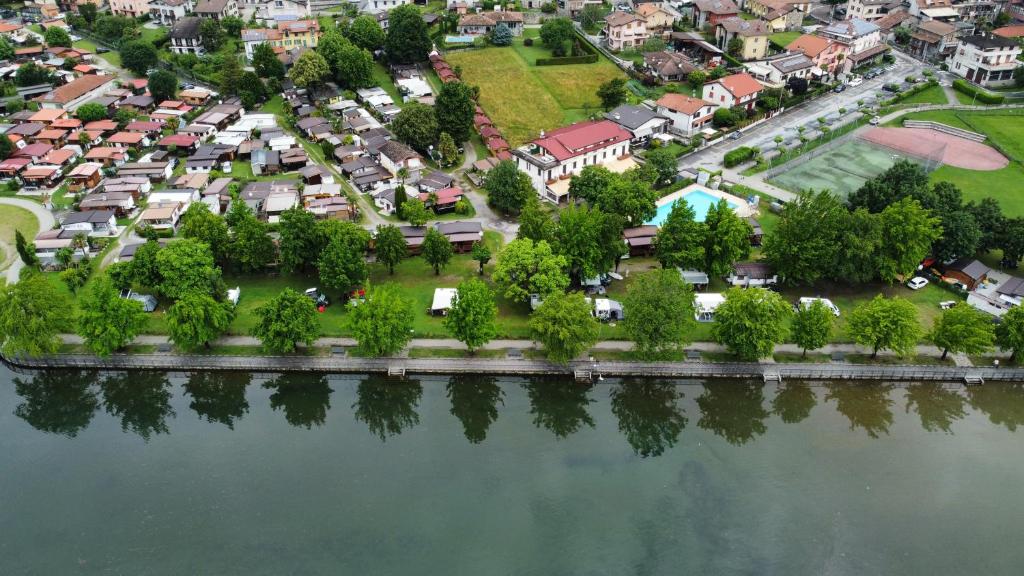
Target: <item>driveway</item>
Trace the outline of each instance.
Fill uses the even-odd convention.
[[[53,214],[38,203],[28,200],[17,198],[0,198],[0,204],[14,206],[25,209],[33,213],[36,217],[39,223],[39,230],[43,231],[52,229],[56,223]],[[21,269],[24,267],[24,263],[19,258],[15,258],[6,272],[6,281],[13,284],[18,281]]]

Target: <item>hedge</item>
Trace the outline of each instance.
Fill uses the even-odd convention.
[[[743,163],[751,159],[754,155],[754,148],[743,146],[730,151],[724,155],[724,163],[725,167],[730,168]]]
[[[595,54],[589,54],[584,56],[559,57],[549,58],[538,58],[536,61],[536,66],[547,66],[596,63],[600,58]]]
[[[1004,102],[1005,95],[992,93],[978,87],[962,79],[958,79],[953,82],[952,88],[958,91],[974,98],[979,102],[986,104],[1000,104]]]

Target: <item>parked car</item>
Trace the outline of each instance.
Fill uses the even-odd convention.
[[[949,301],[943,301],[939,303],[939,305],[940,309],[945,310],[949,309],[953,307],[957,304],[957,301],[951,301],[953,300]]]
[[[855,76],[848,82],[849,86],[854,87],[858,86],[862,84],[864,80],[864,78],[859,76]]]
[[[323,309],[330,305],[329,298],[317,288],[313,287],[304,291],[304,295],[312,300],[318,309]]]
[[[110,49],[106,48],[107,47],[98,46],[96,50],[97,54],[101,54],[110,52]]]
[[[839,93],[843,92],[846,88],[846,84],[838,84],[834,89],[834,93]]]
[[[840,311],[836,305],[828,298],[808,297],[801,297],[796,307],[794,307],[798,310],[802,308],[809,308],[814,302],[820,302],[833,313],[835,317],[840,317]]]
[[[869,123],[874,126],[877,126],[880,122],[880,118],[879,116],[875,116],[869,120]]]
[[[727,139],[732,140],[736,140],[741,139],[743,135],[740,131],[736,131],[731,133],[727,136]]]
[[[918,290],[926,286],[929,282],[927,279],[919,276],[913,278],[907,282],[907,287],[913,290]]]
[[[900,90],[900,86],[896,84],[892,83],[888,83],[882,86],[882,90],[889,92],[898,93]]]

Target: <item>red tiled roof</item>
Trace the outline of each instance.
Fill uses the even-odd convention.
[[[87,123],[84,127],[87,130],[97,130],[101,131],[116,130],[118,125],[117,123],[112,120],[100,120]]]
[[[138,132],[118,132],[107,139],[108,142],[113,143],[135,144],[141,142],[145,135],[144,133]]]
[[[701,108],[712,104],[700,99],[677,93],[667,93],[655,103],[674,111],[689,115],[696,114]]]
[[[66,104],[106,84],[110,83],[114,80],[114,76],[102,75],[86,75],[78,78],[69,83],[59,87],[44,95],[36,99],[45,102],[51,102],[59,104]]]
[[[145,132],[158,131],[162,129],[164,123],[151,121],[134,121],[127,124],[124,131],[133,132]]]
[[[764,88],[754,77],[747,73],[737,73],[722,78],[716,81],[720,84],[736,98],[741,98],[760,91]]]
[[[53,129],[48,129],[40,132],[34,136],[35,139],[40,140],[51,140],[63,138],[67,134],[67,130]]]
[[[43,156],[53,149],[53,145],[42,143],[34,143],[24,147],[14,153],[14,157],[28,157]]]
[[[159,146],[168,146],[173,145],[181,147],[191,147],[200,139],[195,136],[184,134],[172,134],[161,139],[158,143]]]
[[[621,142],[630,140],[631,134],[610,120],[599,120],[579,123],[557,129],[534,142],[560,161],[564,161],[570,158],[583,154],[595,148],[601,148]]]
[[[830,40],[822,37],[808,34],[804,34],[791,42],[785,47],[789,51],[803,52],[808,57],[813,58],[817,56],[829,46]]]
[[[997,35],[1008,38],[1016,38],[1024,36],[1024,25],[1012,25],[998,28],[992,31]]]
[[[457,201],[462,198],[463,193],[460,187],[450,187],[439,190],[434,193],[437,199],[437,204],[446,204]],[[424,193],[420,193],[419,198],[421,201],[426,202],[430,197],[430,193]]]

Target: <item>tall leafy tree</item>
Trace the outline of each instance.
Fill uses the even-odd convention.
[[[470,258],[479,263],[478,274],[483,275],[485,265],[490,261],[492,255],[490,250],[484,242],[479,240],[472,243]]]
[[[293,65],[288,75],[297,86],[308,88],[318,86],[325,82],[329,76],[331,71],[327,61],[318,53],[314,51],[305,51]]]
[[[200,36],[204,49],[211,52],[217,52],[226,39],[226,34],[219,20],[211,18],[203,18],[200,24]]]
[[[942,230],[939,219],[931,215],[929,211],[923,208],[917,200],[910,198],[905,198],[884,209],[881,213],[882,249],[879,259],[880,278],[890,283],[901,277],[912,273],[924,257],[929,254],[933,243],[941,236]]]
[[[943,213],[939,211],[938,215],[943,234],[938,238],[933,247],[934,253],[939,260],[945,261],[974,256],[977,252],[984,233],[972,213],[962,209]]]
[[[438,138],[438,152],[443,166],[452,166],[458,159],[459,154],[457,145],[451,135],[446,131],[441,131]]]
[[[223,56],[219,71],[220,81],[219,86],[222,94],[231,95],[235,95],[239,94],[239,90],[244,72],[236,55],[233,53]]]
[[[8,39],[4,36],[0,36],[0,60],[10,60],[14,58],[15,54],[15,50]]]
[[[603,166],[597,165],[588,165],[570,179],[569,192],[570,197],[585,200],[595,204],[611,184],[618,176]]]
[[[359,351],[366,355],[378,357],[395,354],[403,349],[411,338],[414,315],[411,302],[402,295],[399,287],[393,284],[386,284],[382,286],[377,286],[368,291],[366,302],[355,307],[349,312],[348,326],[357,343]]]
[[[148,77],[148,89],[154,100],[158,103],[165,100],[173,100],[177,93],[178,83],[177,77],[171,72],[164,70],[154,70]]]
[[[898,297],[886,298],[880,295],[857,306],[850,315],[847,331],[856,343],[872,348],[872,358],[876,357],[879,350],[890,349],[902,356],[910,355],[922,334],[916,307],[911,302]]]
[[[675,178],[678,173],[678,166],[676,158],[671,149],[662,147],[650,150],[645,156],[647,163],[655,169],[658,178],[656,182],[657,185],[665,185],[671,183]]]
[[[404,236],[396,226],[390,225],[385,226],[378,226],[375,243],[377,258],[377,262],[387,266],[390,274],[394,274],[394,267],[404,259],[408,254],[408,250]]]
[[[62,27],[52,26],[44,31],[44,41],[48,47],[71,47],[72,44],[70,36]]]
[[[834,324],[834,313],[819,300],[815,300],[808,306],[800,306],[794,316],[791,326],[791,331],[794,342],[800,347],[805,357],[807,351],[821,348],[828,343]]]
[[[75,112],[75,117],[85,123],[106,119],[108,115],[107,108],[101,104],[93,102],[87,102],[78,108]]]
[[[431,215],[430,210],[426,208],[424,202],[416,198],[411,198],[401,203],[401,207],[398,210],[400,216],[414,226],[422,226],[427,222]],[[399,194],[396,191],[396,201]]]
[[[566,363],[588,349],[596,342],[599,326],[592,314],[592,307],[581,294],[575,292],[570,294],[556,293],[549,295],[537,310],[530,317],[529,324],[533,337],[542,344],[549,360],[560,363]]]
[[[382,48],[385,40],[385,33],[372,15],[366,14],[361,14],[352,21],[347,31],[347,36],[355,45],[372,52]]]
[[[560,50],[557,54],[565,54],[565,45],[573,39],[575,34],[573,24],[570,18],[560,17],[545,20],[540,31],[540,36],[545,46],[553,51]]]
[[[234,316],[230,303],[217,301],[208,294],[193,294],[186,295],[175,302],[168,310],[166,316],[168,330],[171,340],[179,347],[185,350],[191,350],[208,345],[227,330]]]
[[[966,209],[972,214],[981,231],[981,235],[977,249],[983,251],[989,251],[998,247],[998,237],[1007,220],[1003,214],[999,202],[995,198],[987,197],[976,204],[972,203],[967,205]]]
[[[492,31],[490,35],[490,41],[493,46],[509,46],[512,44],[514,36],[508,26],[503,23],[499,23]]]
[[[623,246],[621,242],[622,222],[619,217],[606,213],[597,208],[568,206],[561,214],[556,232],[556,244],[558,253],[568,261],[570,277],[577,281],[592,278],[611,269],[623,254]]]
[[[453,337],[465,344],[471,353],[494,338],[497,332],[495,323],[497,312],[493,291],[482,281],[475,278],[470,278],[460,283],[457,289],[456,296],[443,322],[446,329]]]
[[[60,292],[37,271],[26,267],[22,272],[18,282],[0,287],[0,352],[9,357],[21,355],[36,356],[55,353],[61,342],[58,334],[67,327],[68,321],[67,311],[70,305],[66,296]]]
[[[949,352],[971,354],[980,354],[990,350],[994,344],[995,338],[994,324],[990,316],[965,303],[960,303],[946,310],[935,320],[933,328],[929,336],[932,341],[943,350],[942,359],[946,358]]]
[[[211,212],[208,205],[202,202],[193,202],[182,216],[179,231],[181,237],[194,239],[208,245],[216,261],[224,261],[227,257],[229,241],[228,228],[226,222],[220,217]]]
[[[634,172],[629,175],[617,175],[611,179],[608,185],[591,203],[605,212],[611,214],[618,214],[635,226],[639,225],[655,216],[658,195],[649,182],[641,178],[639,173]]]
[[[15,229],[15,247],[22,262],[27,266],[31,268],[37,268],[40,264],[39,259],[35,253],[35,248],[33,243],[27,241],[27,240],[20,230]]]
[[[449,133],[456,142],[467,142],[472,132],[476,105],[473,99],[473,91],[467,84],[460,82],[450,82],[443,85],[435,100],[435,109],[439,126]]]
[[[352,44],[342,47],[340,59],[337,66],[336,77],[344,86],[352,90],[374,86],[375,83],[373,79],[374,61],[372,55],[366,50]]]
[[[410,5],[403,5],[389,12],[388,29],[384,45],[388,60],[393,63],[408,64],[425,61],[432,45],[428,34],[427,27],[417,6]]]
[[[997,342],[1000,348],[1011,351],[1011,361],[1017,360],[1020,352],[1024,351],[1024,306],[1015,306],[1008,311],[1002,318],[1000,323],[996,329]]]
[[[549,242],[553,241],[556,225],[550,213],[542,206],[537,194],[528,194],[519,215],[519,228],[517,232],[517,238],[527,238],[536,242],[544,240]]]
[[[160,244],[155,240],[149,240],[137,248],[134,256],[129,263],[130,283],[143,287],[156,289],[160,288],[162,281],[161,272],[157,262],[157,256],[161,249]]]
[[[1016,218],[1008,219],[1000,230],[997,237],[997,244],[1003,251],[1003,258],[1011,262],[1019,262],[1024,256],[1024,218],[1018,217]]]
[[[727,275],[733,263],[748,258],[750,251],[750,235],[752,231],[749,224],[739,218],[723,199],[716,204],[711,205],[707,212],[704,223],[707,228],[704,251],[705,257],[704,271],[711,276],[723,276]]]
[[[391,129],[399,140],[422,152],[426,152],[428,148],[437,142],[439,124],[433,107],[415,102],[411,102],[405,106],[392,122]]]
[[[157,252],[155,260],[161,282],[160,291],[169,298],[177,299],[191,293],[206,294],[215,294],[221,286],[221,270],[215,266],[213,256],[208,245],[193,239],[183,239],[169,244]]]
[[[280,80],[284,78],[285,72],[284,66],[270,45],[266,43],[260,43],[253,48],[252,64],[257,75],[261,78],[271,79],[272,78]]]
[[[251,272],[261,270],[271,263],[275,257],[275,247],[273,241],[268,234],[268,225],[254,217],[247,217],[233,225],[231,230],[230,255],[235,266],[244,271]]]
[[[529,239],[517,239],[505,246],[498,255],[498,259],[493,272],[492,279],[502,290],[507,299],[520,302],[527,302],[531,294],[538,294],[542,299],[552,294],[565,291],[569,284],[569,278],[565,271],[568,265],[567,261],[563,256],[555,254],[549,244],[543,240],[535,243]]]
[[[303,342],[310,346],[320,334],[320,327],[315,306],[312,300],[290,288],[285,288],[282,292],[255,310],[257,321],[251,332],[252,336],[258,338],[266,350],[279,353],[291,352],[295,351],[298,343]]]
[[[319,250],[319,239],[316,224],[316,217],[301,206],[297,206],[282,212],[278,226],[278,231],[280,235],[278,245],[280,266],[285,273],[294,273],[295,271],[307,269],[309,263],[313,261]]]
[[[156,65],[158,61],[158,55],[156,47],[151,43],[140,40],[135,40],[122,44],[119,50],[122,64],[125,68],[139,76],[144,76],[148,70]]]
[[[832,277],[837,280],[858,284],[867,283],[878,276],[879,266],[878,261],[882,249],[883,239],[880,215],[870,213],[864,208],[859,208],[845,215],[839,242],[839,247],[833,267]]]
[[[848,212],[836,196],[827,191],[804,191],[795,200],[786,204],[776,229],[765,238],[764,255],[784,281],[791,284],[812,284],[830,273],[840,250],[840,241]]]
[[[625,78],[613,78],[600,85],[597,91],[597,96],[601,101],[603,108],[608,111],[626,102],[627,95]]]
[[[51,83],[53,76],[49,70],[40,66],[32,61],[19,66],[15,74],[15,84],[18,86],[30,86],[42,84]]]
[[[706,224],[695,221],[695,210],[684,200],[674,202],[670,212],[658,230],[654,241],[655,257],[664,268],[700,269],[706,264],[705,253],[705,240],[707,233]]]
[[[850,194],[848,201],[852,208],[864,207],[873,213],[882,212],[885,208],[907,197],[920,199],[929,194],[929,182],[928,175],[920,165],[907,160],[899,160],[887,170],[875,178],[864,183],[861,188]]]
[[[453,250],[450,243],[446,237],[434,228],[428,229],[422,245],[422,251],[424,259],[434,268],[435,275],[439,275],[441,269],[447,265],[453,254]]]
[[[488,193],[489,204],[505,214],[519,213],[525,203],[528,196],[535,193],[529,176],[517,168],[515,163],[510,160],[503,160],[488,173],[484,181],[484,187]]]
[[[731,288],[725,292],[725,301],[716,309],[712,333],[715,341],[726,346],[728,350],[743,360],[754,361],[771,355],[776,344],[782,342],[787,334],[786,324],[792,313],[790,305],[777,293],[760,288]]]
[[[335,289],[344,294],[363,284],[366,280],[368,273],[364,256],[369,239],[366,231],[353,225],[346,227],[339,232],[334,233],[321,253],[318,262],[319,273],[321,281],[325,286]]]
[[[101,274],[91,282],[79,300],[79,312],[77,324],[77,332],[83,339],[85,346],[97,356],[105,357],[131,342],[143,327],[146,321],[145,314],[140,303],[134,300],[121,298],[118,290],[108,276]]]
[[[683,282],[679,272],[673,269],[662,269],[644,273],[633,278],[624,301],[625,329],[636,349],[643,358],[658,358],[676,350],[690,339],[696,323],[694,312],[694,294],[691,286]]]

